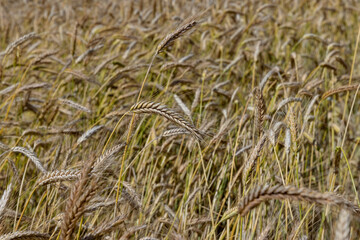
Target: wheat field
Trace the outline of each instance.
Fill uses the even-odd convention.
[[[65,240],[128,239],[152,240],[159,239],[302,239],[360,239],[360,151],[359,110],[360,68],[359,46],[360,32],[360,2],[356,0],[213,0],[195,1],[146,0],[128,1],[124,0],[82,1],[4,0],[0,2],[0,240],[41,239]]]

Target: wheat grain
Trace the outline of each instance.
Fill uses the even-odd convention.
[[[147,227],[147,225],[146,224],[139,226],[135,226],[130,228],[123,234],[119,240],[124,240],[129,239],[130,236],[134,233],[143,229]]]
[[[60,51],[58,50],[54,50],[52,51],[48,51],[36,57],[36,58],[33,63],[34,65],[38,64],[43,60],[46,58],[47,58],[56,54]]]
[[[191,111],[195,111],[194,110],[197,106],[199,103],[200,96],[201,92],[201,90],[202,89],[198,88],[195,93],[194,99],[191,106]]]
[[[289,126],[290,124],[290,130],[293,144],[294,142],[295,144],[297,137],[297,127],[295,119],[295,114],[291,106],[288,111],[288,116],[287,118]]]
[[[112,206],[116,204],[116,200],[111,200],[109,201],[96,203],[89,206],[85,208],[84,212],[89,213],[99,209],[100,208],[104,208]],[[126,201],[122,198],[117,202],[119,203],[123,203]]]

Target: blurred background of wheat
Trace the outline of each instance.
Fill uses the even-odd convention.
[[[360,164],[358,144],[360,140],[359,94],[360,78],[358,46],[360,33],[360,1],[267,0],[187,1],[183,0],[91,1],[17,1],[3,0],[0,6],[0,239],[242,239],[360,239],[359,205]]]

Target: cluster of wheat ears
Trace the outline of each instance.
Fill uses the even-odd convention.
[[[360,34],[360,3],[356,1],[275,0],[171,1],[154,0],[122,1],[28,1],[3,1],[0,5],[0,240],[30,239],[83,240],[108,239],[274,239],[358,239],[360,235],[360,154],[357,148],[360,141],[358,126],[360,122],[358,93],[360,86],[360,76],[358,50]]]

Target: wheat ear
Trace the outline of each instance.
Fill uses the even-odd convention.
[[[42,164],[34,152],[30,150],[23,147],[15,147],[11,148],[11,150],[12,152],[21,153],[29,158],[41,172],[46,173],[47,171],[43,166]]]
[[[86,205],[94,195],[97,188],[97,184],[91,177],[90,172],[92,168],[91,163],[85,167],[81,174],[80,178],[74,186],[71,191],[70,196],[68,200],[66,205],[65,212],[63,220],[61,224],[61,240],[68,240],[72,239],[74,231],[78,221],[84,213]]]
[[[331,205],[335,205],[347,210],[360,217],[360,208],[356,205],[340,196],[333,193],[322,193],[306,188],[299,188],[291,186],[276,185],[272,187],[266,185],[264,186],[258,186],[248,192],[246,196],[241,199],[239,205],[230,209],[224,213],[220,222],[223,222],[237,215],[244,216],[252,209],[256,207],[262,203],[271,200],[286,200],[303,201],[325,205],[327,204]]]
[[[173,43],[175,40],[179,38],[187,32],[198,24],[198,22],[194,20],[187,22],[179,27],[174,31],[167,35],[160,43],[157,47],[156,54],[156,55],[158,54]]]
[[[97,158],[95,162],[92,170],[91,173],[95,173],[96,174],[104,171],[111,163],[112,159],[114,159],[116,154],[120,152],[125,146],[125,144],[118,144],[104,152],[101,156]]]
[[[184,135],[189,134],[191,133],[187,130],[183,128],[172,128],[174,129],[170,129],[163,132],[162,135],[163,137],[167,137],[179,135]]]
[[[355,214],[360,216],[360,208],[351,202],[345,199],[340,196],[333,193],[321,193],[314,190],[309,189],[305,188],[298,188],[291,186],[276,185],[272,187],[268,186],[259,186],[250,191],[244,198],[242,198],[238,207],[238,213],[242,216],[246,215],[250,210],[256,207],[263,202],[274,199],[278,200],[282,200],[286,199],[298,201],[306,201],[308,202],[326,205],[327,204],[332,205],[336,205],[351,211]]]
[[[336,225],[335,231],[335,235],[334,239],[337,240],[349,240],[350,238],[350,225],[351,217],[347,210],[342,209],[339,214],[339,216]]]
[[[80,145],[81,143],[85,141],[98,131],[104,127],[103,125],[97,125],[88,130],[77,139],[76,145]]]
[[[114,229],[114,228],[125,221],[126,217],[126,215],[122,215],[115,218],[115,219],[102,225],[98,227],[90,234],[89,234],[82,238],[82,240],[90,240],[100,238],[100,237]]]
[[[49,239],[50,237],[48,234],[36,232],[34,231],[18,231],[8,234],[7,234],[0,236],[0,240],[32,240],[45,239]]]
[[[256,104],[255,119],[255,128],[257,131],[258,136],[262,136],[261,135],[263,132],[263,128],[264,116],[266,111],[265,107],[265,103],[262,92],[259,88],[255,88],[255,100]]]
[[[39,38],[39,35],[34,32],[32,32],[30,33],[25,35],[21,37],[15,41],[8,45],[4,53],[5,55],[9,54],[17,47],[21,45],[27,41],[32,39]]]
[[[202,140],[203,138],[203,134],[200,130],[196,129],[193,125],[187,121],[179,114],[163,105],[159,103],[150,102],[144,101],[140,101],[142,102],[137,103],[132,106],[130,110],[135,113],[147,113],[158,114],[175,123],[192,133],[197,139]]]
[[[0,220],[5,210],[6,205],[10,197],[12,186],[11,182],[7,187],[5,191],[4,191],[0,200]]]
[[[38,181],[37,185],[40,186],[41,186],[57,182],[65,181],[69,181],[79,179],[81,172],[80,172],[76,170],[57,170],[49,172],[48,172],[41,177]]]
[[[256,145],[253,149],[251,154],[248,160],[246,161],[245,166],[243,172],[243,183],[245,183],[248,175],[251,170],[255,164],[258,157],[259,157],[262,150],[268,138],[269,137],[265,134],[263,134],[259,140]]]

